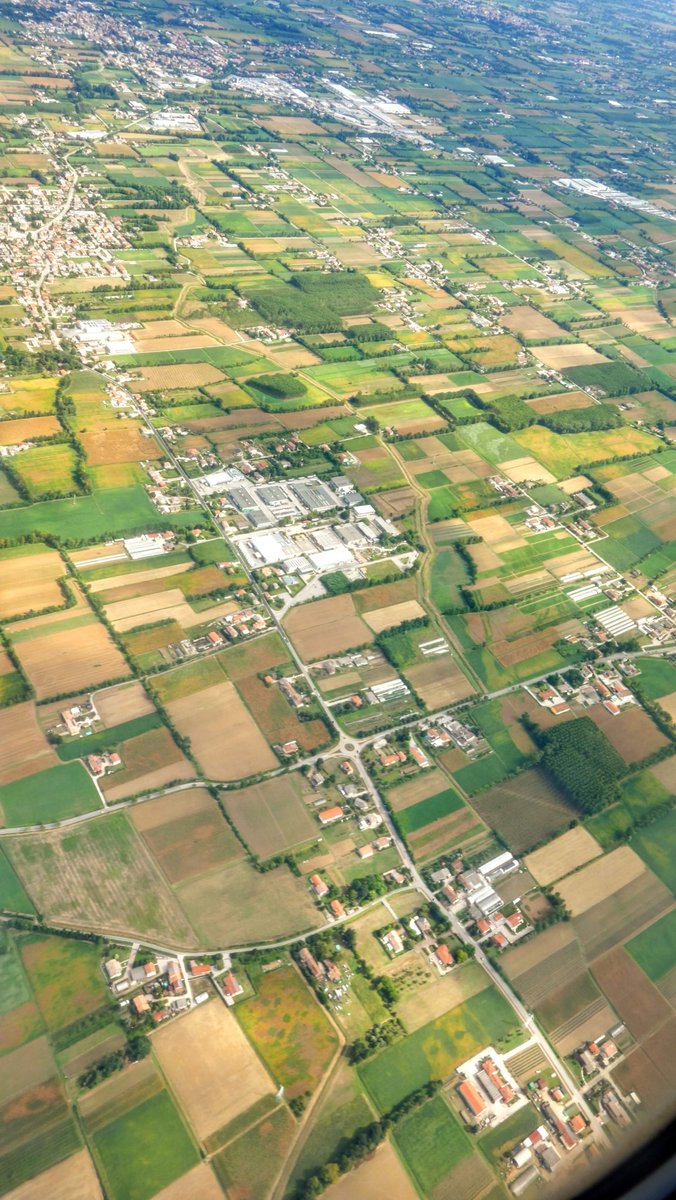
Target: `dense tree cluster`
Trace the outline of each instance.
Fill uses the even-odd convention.
[[[577,809],[588,814],[598,812],[619,797],[618,781],[625,772],[625,763],[605,735],[590,718],[585,716],[567,722],[541,735],[543,743],[542,764],[555,781],[560,786]]]

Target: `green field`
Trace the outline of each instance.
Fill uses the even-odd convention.
[[[676,666],[666,657],[655,657],[636,658],[635,664],[641,671],[636,681],[649,700],[659,699],[676,691]]]
[[[656,981],[676,966],[676,909],[673,909],[625,944],[627,950],[645,973],[652,981]]]
[[[169,1093],[161,1091],[98,1131],[93,1138],[95,1153],[101,1165],[108,1192],[113,1200],[147,1200],[189,1170],[198,1160],[197,1151]]]
[[[120,535],[153,530],[157,525],[157,512],[140,484],[129,487],[104,490],[89,495],[63,500],[56,500],[0,511],[0,539],[12,540],[36,532],[57,536],[64,542],[90,542]]]
[[[100,969],[100,952],[98,947],[83,941],[53,936],[32,935],[20,942],[22,960],[38,1005],[49,1030],[55,1031],[90,1013],[106,1002],[109,998]]]
[[[388,1111],[408,1093],[435,1078],[444,1079],[451,1075],[457,1065],[489,1043],[496,1046],[518,1029],[512,1008],[491,985],[471,999],[421,1028],[404,1040],[389,1047],[358,1069],[363,1084],[382,1113]]]
[[[20,961],[13,942],[8,933],[4,929],[0,929],[0,1017],[29,1000],[30,994]]]
[[[442,613],[462,605],[462,600],[459,589],[466,586],[471,582],[467,565],[455,549],[451,547],[447,549],[441,549],[433,555],[430,567],[430,593],[432,602]]]
[[[428,1195],[463,1158],[470,1154],[472,1149],[469,1137],[440,1094],[395,1124],[394,1140],[423,1194]]]
[[[402,810],[397,814],[398,822],[405,834],[409,834],[463,807],[463,802],[453,788],[448,788],[443,791],[427,798]]]
[[[29,826],[51,822],[93,811],[101,807],[101,800],[91,777],[84,766],[78,762],[71,762],[66,765],[53,767],[0,787],[0,806],[4,816],[4,824],[9,827]]]
[[[35,911],[32,903],[5,854],[0,847],[0,909],[4,909],[12,912],[31,913]]]
[[[72,1119],[68,1117],[19,1145],[0,1157],[0,1195],[3,1195],[73,1154],[81,1148],[81,1142],[75,1125]]]
[[[676,894],[676,809],[635,833],[631,840],[631,846],[662,881]]]

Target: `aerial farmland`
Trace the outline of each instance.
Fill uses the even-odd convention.
[[[0,8],[0,1195],[8,1200],[482,1200],[576,1195],[609,1161],[664,1127],[676,1109],[676,254],[671,42],[673,15],[666,4],[602,0],[595,6],[465,2],[293,4],[30,0]]]

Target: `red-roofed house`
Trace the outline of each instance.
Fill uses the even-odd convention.
[[[319,812],[318,817],[321,824],[325,826],[330,824],[342,818],[343,816],[343,808],[337,805]]]
[[[453,966],[454,960],[452,955],[447,945],[440,943],[435,949],[435,956],[442,967],[449,967]]]
[[[346,915],[344,907],[340,901],[336,899],[332,899],[330,902],[330,908],[335,918],[339,919]]]

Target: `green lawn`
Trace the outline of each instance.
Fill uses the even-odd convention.
[[[489,986],[471,999],[424,1026],[402,1041],[392,1045],[360,1067],[359,1074],[367,1090],[380,1110],[386,1112],[401,1100],[404,1096],[432,1079],[445,1079],[455,1070],[456,1066],[488,1044],[498,1045],[512,1034],[518,1026],[512,1009],[495,988]]]
[[[147,1200],[186,1172],[198,1162],[198,1153],[169,1093],[162,1091],[103,1128],[93,1138],[95,1152],[101,1163],[108,1193],[115,1200]]]
[[[491,1163],[496,1164],[502,1155],[529,1134],[533,1132],[542,1121],[533,1107],[529,1104],[520,1109],[515,1113],[479,1139],[479,1146]]]
[[[101,807],[100,797],[90,775],[80,762],[73,762],[49,768],[0,787],[0,804],[4,817],[4,824],[9,827],[41,824],[59,820],[95,810]],[[83,753],[82,744],[79,742],[79,754]]]

